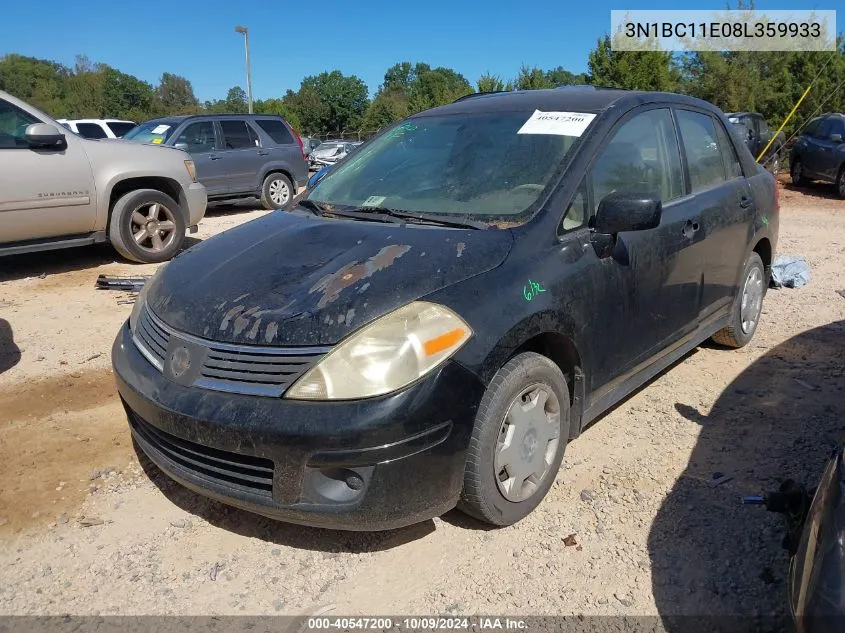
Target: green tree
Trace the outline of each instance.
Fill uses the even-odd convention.
[[[394,122],[402,119],[410,114],[410,107],[407,96],[402,90],[394,89],[390,90],[381,90],[372,101],[365,112],[361,125],[362,129],[368,132],[374,132]]]
[[[369,102],[367,85],[357,76],[346,76],[337,70],[307,77],[301,83],[300,92],[313,93],[307,97],[312,101],[315,94],[321,106],[307,119],[302,117],[306,112],[298,110],[303,125],[310,126],[327,133],[334,132],[341,132],[348,129],[356,129],[359,124]]]
[[[529,67],[523,64],[514,82],[516,90],[544,89],[554,87],[546,73],[537,67]]]
[[[479,93],[488,92],[497,92],[506,90],[505,83],[498,76],[487,73],[484,73],[477,81],[477,90]]]
[[[68,112],[66,97],[67,81],[71,73],[68,68],[56,62],[13,54],[9,54],[0,58],[0,88],[58,118],[64,117]]]
[[[588,78],[586,74],[582,73],[576,74],[566,70],[561,65],[545,72],[546,78],[551,87],[556,87],[568,85],[584,85],[588,83]]]
[[[195,113],[198,109],[199,103],[195,95],[190,81],[181,76],[165,72],[161,77],[160,82],[156,90],[156,96],[164,112],[168,114],[184,114]]]
[[[642,50],[630,51],[611,51],[611,38],[606,34],[598,39],[596,48],[589,53],[588,64],[590,75],[590,83],[602,86],[641,90],[675,91],[680,87],[681,73],[672,55],[656,48],[649,49],[646,45]]]
[[[301,130],[302,124],[298,114],[294,108],[283,99],[274,98],[269,99],[254,101],[254,112],[258,114],[269,114],[278,115],[284,118],[297,131]]]
[[[464,76],[449,68],[439,67],[420,73],[412,82],[409,87],[408,94],[410,109],[412,113],[450,103],[462,96],[472,93],[472,87]]]
[[[103,117],[125,118],[138,121],[148,118],[153,110],[154,90],[151,84],[107,66],[103,66]]]
[[[317,135],[322,134],[326,131],[323,127],[325,121],[329,120],[330,114],[328,105],[322,101],[318,93],[314,90],[306,87],[296,92],[288,90],[282,100],[285,105],[294,113],[299,120],[302,132],[308,135]]]

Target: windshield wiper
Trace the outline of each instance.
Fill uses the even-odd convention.
[[[324,210],[322,206],[315,202],[307,199],[303,199],[298,202],[298,205],[306,208],[312,211],[315,215],[320,216],[324,215]]]
[[[481,230],[489,228],[488,224],[478,221],[447,216],[437,214],[415,213],[393,209],[378,207],[360,207],[354,211],[364,214],[380,215],[413,222],[419,224],[432,224],[460,228],[469,228]]]

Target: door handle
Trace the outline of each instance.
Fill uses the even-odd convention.
[[[753,201],[750,197],[743,195],[740,201],[740,207],[742,208],[746,208],[750,207]]]
[[[692,238],[695,233],[699,230],[700,226],[698,222],[694,222],[690,220],[687,220],[683,227],[682,231],[683,235],[687,238]]]
[[[219,160],[223,158],[222,156],[212,155],[210,156],[210,160]]]
[[[268,150],[261,150],[257,153],[261,156],[265,156],[270,154],[270,151]]]

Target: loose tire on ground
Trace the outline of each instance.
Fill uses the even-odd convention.
[[[267,175],[262,185],[260,201],[263,208],[267,210],[286,209],[290,207],[295,196],[295,192],[291,180],[285,175],[279,172],[275,172]]]
[[[178,203],[169,196],[160,191],[152,189],[139,189],[127,193],[117,200],[112,209],[109,227],[109,240],[117,252],[125,258],[135,262],[146,263],[157,263],[169,260],[179,251],[184,242],[186,230],[184,214]]]
[[[464,512],[482,521],[498,526],[506,526],[517,522],[533,511],[545,496],[554,481],[564,455],[570,429],[570,403],[567,382],[559,367],[545,356],[530,352],[519,354],[506,363],[496,374],[487,389],[479,406],[469,447],[462,495],[458,507]],[[545,468],[544,474],[539,478],[532,474],[520,484],[513,483],[533,468]],[[527,460],[513,465],[512,471],[508,459]],[[547,397],[542,404],[540,390],[545,390]],[[542,456],[543,464],[537,462],[538,454]],[[547,438],[556,432],[557,440]],[[528,400],[520,399],[523,393]]]
[[[746,261],[740,287],[732,305],[729,324],[711,338],[718,344],[733,348],[739,348],[745,346],[753,337],[759,323],[763,300],[767,289],[767,283],[764,265],[760,257],[756,252],[752,252]]]

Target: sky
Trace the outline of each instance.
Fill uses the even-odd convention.
[[[472,84],[486,71],[506,79],[514,77],[522,64],[546,69],[561,66],[575,73],[587,71],[587,56],[599,37],[610,29],[610,9],[723,9],[725,0],[678,5],[677,0],[653,0],[630,5],[610,0],[573,1],[463,0],[329,0],[291,3],[284,0],[207,0],[203,2],[153,0],[120,2],[114,0],[42,1],[34,5],[13,0],[0,0],[0,54],[13,53],[53,60],[71,66],[79,53],[156,85],[163,71],[189,78],[200,101],[224,97],[230,86],[246,86],[243,36],[233,30],[237,24],[248,27],[254,99],[281,97],[287,89],[297,90],[303,77],[334,69],[363,79],[372,96],[382,82],[385,69],[397,62],[408,61],[450,67],[464,75]],[[840,2],[819,3],[814,0],[757,0],[756,9],[831,9]]]

